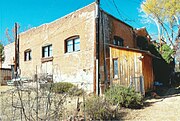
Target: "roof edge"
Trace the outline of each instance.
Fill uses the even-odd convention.
[[[156,56],[149,51],[137,49],[136,48],[132,48],[122,47],[111,44],[108,45],[113,48],[125,50],[129,51],[133,51],[141,53],[144,53],[150,56],[155,58],[160,59],[160,58]]]
[[[116,17],[112,15],[106,11],[102,9],[100,9],[101,11],[114,19],[128,26],[133,29],[135,28],[133,27],[132,26],[128,24]]]

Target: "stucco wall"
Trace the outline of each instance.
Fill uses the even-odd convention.
[[[15,55],[15,47],[14,42],[9,44],[5,46],[4,47],[4,51],[5,59],[3,63],[2,64],[2,68],[6,68],[10,69],[12,64],[14,64],[13,59]]]
[[[40,75],[43,73],[53,74],[53,78],[54,82],[64,81],[68,82],[72,82],[75,84],[88,83],[88,86],[86,86],[86,90],[93,91],[93,87],[94,65],[94,53],[95,31],[95,5],[94,3],[77,11],[57,20],[47,24],[42,25],[36,28],[33,28],[27,31],[20,34],[20,61],[21,77],[32,77],[36,72],[36,67],[38,75]],[[65,40],[70,37],[75,35],[79,35],[80,39],[80,51],[69,53],[65,53]],[[47,44],[52,44],[53,60],[47,63],[41,63],[42,55],[42,46],[49,45]],[[28,61],[24,61],[24,51],[31,48],[32,54],[32,60]]]

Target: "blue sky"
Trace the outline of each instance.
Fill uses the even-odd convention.
[[[20,31],[24,31],[28,29],[27,28],[31,27],[35,27],[45,23],[48,23],[57,19],[65,15],[85,6],[95,1],[96,0],[1,0],[0,7],[0,40],[2,40],[3,44],[7,44],[7,40],[5,36],[5,32],[6,28],[9,28],[10,33],[15,23],[15,22],[19,23],[21,27],[20,26]],[[132,26],[135,28],[138,28],[146,26],[150,34],[156,34],[156,32],[153,32],[154,28],[154,26],[150,26],[146,24],[142,24],[140,15],[139,11],[141,0],[114,0],[116,6],[114,5],[113,0],[102,0],[101,3],[101,8],[111,14]]]

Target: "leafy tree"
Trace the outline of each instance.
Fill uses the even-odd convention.
[[[156,25],[158,30],[158,37],[161,44],[162,37],[163,38],[168,39],[170,43],[173,47],[174,45],[174,41],[178,35],[177,34],[178,29],[180,29],[179,22],[180,10],[180,4],[179,0],[144,0],[141,5],[141,10],[145,13],[146,17],[148,17],[151,21],[155,22]]]
[[[4,61],[4,47],[0,42],[0,61]]]
[[[175,51],[174,50],[170,48],[171,47],[166,44],[164,44],[163,46],[162,44],[161,50],[161,54],[163,58],[168,64],[174,60],[172,55],[176,54],[175,53]]]

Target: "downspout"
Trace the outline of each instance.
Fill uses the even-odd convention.
[[[103,57],[104,61],[104,78],[105,76],[104,85],[105,83],[104,87],[105,86],[103,91],[105,91],[105,90],[108,85],[108,79],[107,74],[108,76],[107,71],[108,70],[107,67],[106,54],[107,54],[106,51],[106,46],[107,48],[106,41],[106,35],[105,28],[106,30],[105,25],[104,16],[103,15],[105,14],[101,14],[101,22],[103,23],[101,23],[103,27],[102,28],[103,44],[103,47],[104,51],[103,49],[104,59]]]

